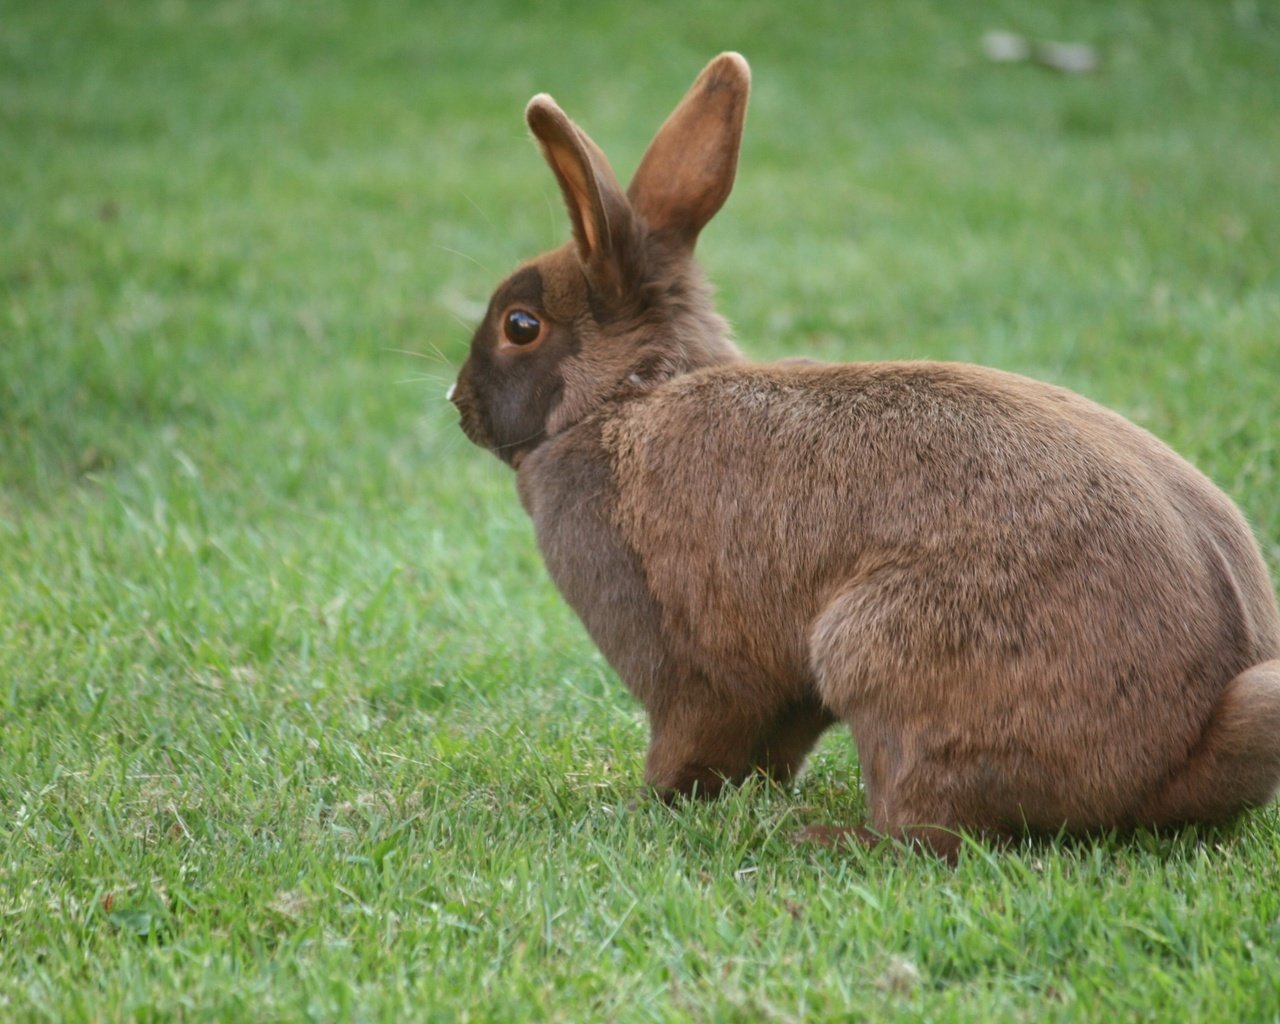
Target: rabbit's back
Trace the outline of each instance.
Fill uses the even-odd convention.
[[[612,520],[639,556],[660,600],[729,617],[784,606],[802,622],[852,577],[910,565],[957,615],[933,641],[940,647],[958,647],[1010,622],[984,622],[983,607],[1023,620],[1041,607],[1060,620],[1088,597],[1129,609],[1173,624],[1204,616],[1239,634],[1240,657],[1258,659],[1280,644],[1275,602],[1257,546],[1236,507],[1207,478],[1156,438],[1121,417],[1067,390],[1001,372],[959,364],[893,363],[803,368],[740,367],[712,370],[678,379],[606,419],[601,435],[618,489]],[[1092,632],[1100,627],[1093,606],[1081,609]]]

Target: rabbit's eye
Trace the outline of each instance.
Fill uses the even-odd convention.
[[[537,317],[525,310],[517,309],[507,313],[504,320],[503,329],[506,340],[512,344],[521,346],[531,344],[540,337],[542,330],[542,323]]]

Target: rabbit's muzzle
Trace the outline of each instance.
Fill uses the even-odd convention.
[[[460,427],[467,438],[476,445],[490,451],[495,451],[496,443],[492,437],[475,396],[468,372],[469,360],[463,367],[457,379],[447,392],[446,399],[453,404],[459,415]]]

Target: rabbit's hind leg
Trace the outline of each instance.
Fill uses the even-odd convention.
[[[886,573],[850,587],[834,598],[817,618],[810,633],[810,654],[817,692],[830,710],[848,723],[856,744],[868,806],[870,829],[852,829],[847,833],[862,844],[891,838],[953,860],[962,844],[961,832],[1003,835],[1020,821],[1020,795],[1038,786],[1002,726],[985,721],[953,678],[918,652],[929,650],[928,622],[922,622],[911,578],[899,573]]]

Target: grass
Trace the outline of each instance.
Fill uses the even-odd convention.
[[[666,810],[640,791],[644,720],[545,578],[507,469],[463,441],[442,398],[488,290],[515,262],[566,237],[557,193],[519,121],[529,94],[551,90],[628,173],[657,125],[710,54],[737,47],[752,59],[757,79],[738,189],[700,248],[745,348],[762,359],[806,351],[826,358],[931,357],[980,361],[1065,384],[1116,407],[1168,439],[1224,486],[1252,519],[1272,569],[1280,571],[1280,202],[1279,15],[1270,3],[1169,3],[835,4],[572,5],[147,1],[52,5],[19,0],[0,19],[0,952],[0,1017],[15,1020],[1155,1020],[1280,1020],[1280,815],[1273,807],[1224,832],[968,851],[955,871],[921,859],[794,847],[788,836],[802,823],[860,820],[856,758],[845,735],[831,734],[793,793],[750,786],[711,806]],[[1104,69],[1079,79],[983,62],[980,33],[998,27],[1097,44]]]

